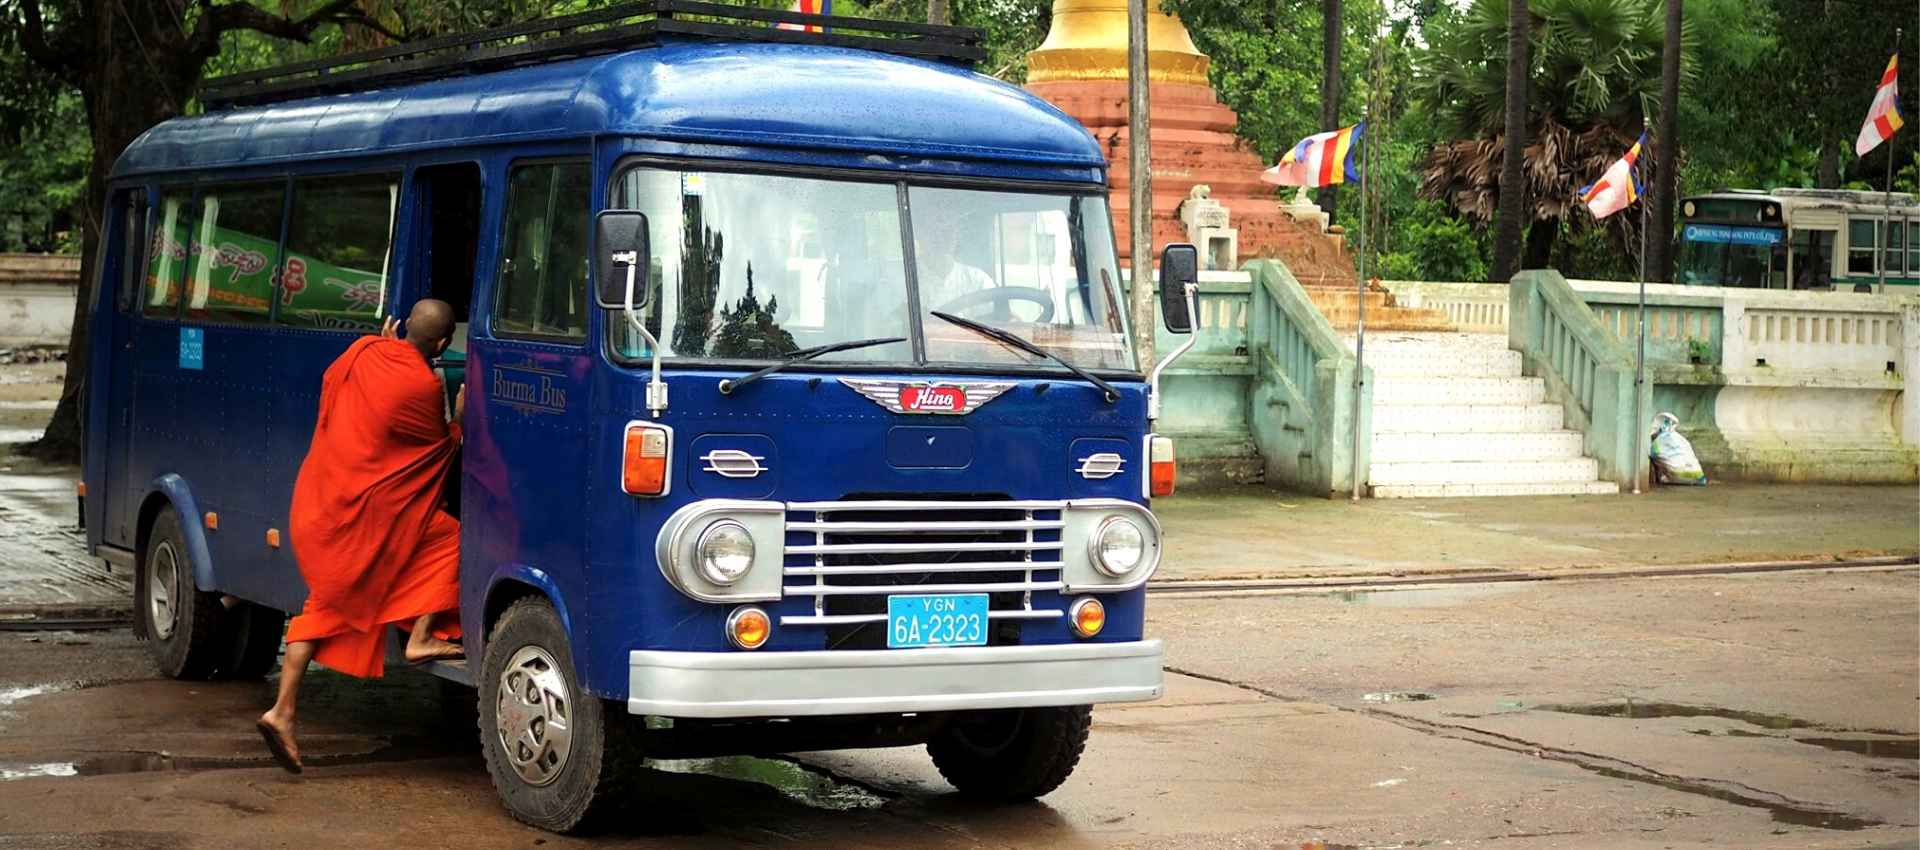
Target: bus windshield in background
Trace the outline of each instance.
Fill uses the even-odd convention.
[[[1785,256],[1779,248],[1784,232],[1776,228],[1694,223],[1690,221],[1683,226],[1679,282],[1690,285],[1765,288],[1785,288]]]
[[[669,356],[734,360],[777,359],[794,351],[840,342],[910,336],[911,324],[918,320],[927,342],[924,362],[1059,368],[1048,361],[929,315],[937,309],[1011,331],[1085,368],[1131,370],[1135,365],[1123,323],[1122,293],[1105,195],[1045,194],[912,186],[905,190],[909,215],[904,221],[898,183],[636,167],[617,177],[614,204],[648,214],[653,283],[644,318]],[[913,346],[903,342],[839,352],[820,358],[821,362],[915,364]],[[617,318],[608,324],[620,355],[640,356],[645,345]],[[910,315],[909,262],[919,285],[920,317]]]

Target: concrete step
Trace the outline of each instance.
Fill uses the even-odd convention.
[[[1455,405],[1384,404],[1376,402],[1372,414],[1372,429],[1375,434],[1394,432],[1439,433],[1475,433],[1479,434],[1554,431],[1564,428],[1564,411],[1559,404]]]
[[[1544,383],[1540,378],[1517,377],[1486,378],[1381,376],[1377,372],[1372,395],[1376,405],[1530,405],[1544,401]]]
[[[1561,430],[1544,432],[1487,433],[1432,433],[1408,432],[1374,433],[1370,446],[1371,463],[1472,461],[1481,462],[1505,460],[1568,460],[1581,458],[1584,448],[1583,436],[1579,432]]]
[[[1176,453],[1176,488],[1208,489],[1264,483],[1265,465],[1249,433],[1242,431],[1229,432],[1171,432],[1162,434],[1173,439]]]
[[[1483,484],[1392,485],[1369,487],[1372,498],[1428,498],[1560,495],[1618,495],[1619,485],[1609,482],[1594,481],[1577,483]]]
[[[1432,349],[1385,347],[1376,349],[1370,338],[1364,356],[1366,365],[1373,370],[1378,379],[1386,376],[1513,378],[1522,376],[1522,359],[1519,352],[1508,350],[1437,351]]]
[[[1594,482],[1598,477],[1597,461],[1589,458],[1572,459],[1451,462],[1371,462],[1368,478],[1369,485],[1528,484],[1576,484]]]

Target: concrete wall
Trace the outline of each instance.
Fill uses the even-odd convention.
[[[79,272],[79,257],[67,255],[38,255],[0,254],[0,348],[32,346],[64,346],[69,339]]]

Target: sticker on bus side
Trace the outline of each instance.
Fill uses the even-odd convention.
[[[181,369],[202,370],[204,363],[204,330],[199,328],[183,328],[181,330],[178,364]]]

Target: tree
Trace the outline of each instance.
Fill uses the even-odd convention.
[[[1518,269],[1522,219],[1526,202],[1523,174],[1525,139],[1528,120],[1528,86],[1531,67],[1530,42],[1531,17],[1527,0],[1509,0],[1506,24],[1508,34],[1503,115],[1503,134],[1501,176],[1498,191],[1498,213],[1494,245],[1493,281],[1506,283]]]
[[[87,313],[108,170],[121,151],[148,128],[184,112],[206,62],[220,52],[224,34],[245,29],[295,41],[309,41],[319,25],[351,19],[355,0],[330,0],[301,14],[276,14],[246,2],[189,2],[185,0],[15,0],[0,23],[6,42],[17,46],[52,82],[78,91],[84,110],[91,150],[81,220],[83,234],[82,283],[76,303],[65,384],[50,425],[41,439],[23,449],[41,458],[77,459],[80,443],[79,402],[87,367]]]
[[[1681,68],[1683,0],[1665,0],[1665,22],[1662,51],[1660,109],[1652,192],[1646,202],[1650,204],[1649,256],[1647,260],[1647,279],[1655,281],[1672,280],[1673,262],[1673,218],[1679,181],[1678,166],[1680,127],[1679,97]]]
[[[1478,225],[1496,222],[1496,200],[1506,191],[1524,191],[1529,199],[1512,223],[1525,231],[1523,267],[1538,268],[1550,263],[1563,229],[1581,231],[1596,226],[1590,216],[1573,215],[1578,189],[1589,183],[1625,152],[1641,131],[1655,94],[1661,38],[1660,11],[1645,0],[1533,0],[1527,104],[1523,133],[1528,139],[1518,160],[1508,155],[1515,134],[1509,128],[1509,64],[1505,60],[1509,4],[1503,0],[1476,0],[1462,17],[1433,30],[1415,85],[1421,109],[1444,139],[1458,140],[1436,144],[1423,167],[1422,197],[1440,201]],[[1623,250],[1632,246],[1636,216],[1616,215],[1603,224]],[[1506,173],[1519,165],[1523,177],[1517,187]],[[1502,254],[1496,229],[1495,259],[1513,262]],[[1682,64],[1682,83],[1689,79],[1691,62]],[[1514,269],[1492,269],[1497,281]]]
[[[1322,72],[1320,129],[1324,132],[1340,129],[1341,84],[1344,71],[1341,60],[1342,46],[1345,36],[1342,18],[1343,0],[1322,0]],[[1329,185],[1320,190],[1318,200],[1321,207],[1331,216],[1336,212],[1338,204],[1338,185]]]
[[[931,24],[944,25],[949,23],[949,0],[927,0],[927,22]]]

